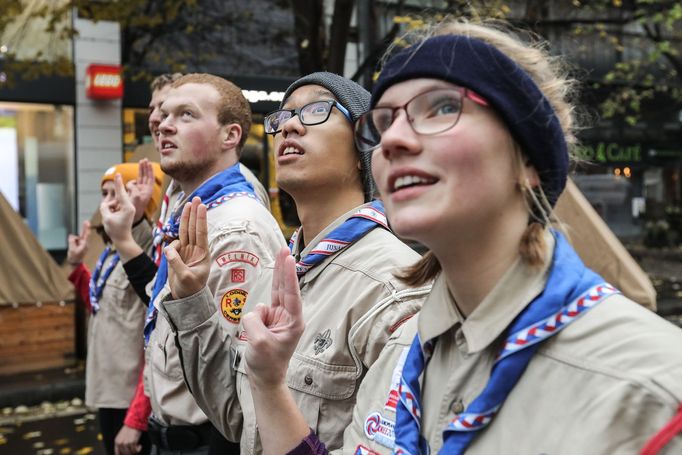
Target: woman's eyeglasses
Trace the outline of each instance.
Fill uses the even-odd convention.
[[[310,103],[296,109],[281,109],[270,113],[265,116],[264,121],[265,132],[268,134],[275,134],[281,131],[284,123],[298,114],[301,124],[308,126],[320,124],[326,122],[329,118],[334,105],[348,120],[352,122],[352,118],[350,112],[338,102],[334,100],[324,100]]]
[[[411,126],[416,133],[422,135],[434,135],[445,131],[455,126],[459,119],[462,109],[463,99],[468,98],[481,105],[488,106],[488,102],[471,90],[461,87],[453,89],[435,89],[417,95],[401,106],[395,107],[376,107],[359,117],[355,124],[355,140],[357,148],[362,152],[369,152],[377,148],[381,142],[381,136],[393,123],[399,110],[404,110]]]

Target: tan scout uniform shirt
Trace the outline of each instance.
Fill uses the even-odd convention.
[[[143,359],[144,341],[142,336],[146,309],[146,305],[141,301],[128,281],[120,260],[107,280],[99,300],[100,310],[89,317],[88,334],[88,353],[86,363],[86,405],[91,407],[124,409],[128,407],[134,395]],[[145,221],[141,221],[133,230],[133,237],[144,250],[148,250],[151,245],[151,226]],[[115,255],[111,253],[102,266],[105,271]]]
[[[417,261],[420,256],[385,229],[378,227],[353,244],[314,267],[300,280],[305,330],[291,361],[287,381],[297,403],[309,423],[331,448],[340,447],[344,430],[350,422],[356,394],[364,373],[374,362],[393,331],[417,312],[430,288],[409,289],[392,275],[399,270]],[[230,353],[216,331],[215,319],[219,316],[209,305],[201,304],[206,312],[203,319],[196,319],[185,324],[187,334],[179,336],[185,373],[190,387],[212,422],[232,440],[240,440],[242,453],[258,453],[262,451],[256,432],[256,419],[243,358],[246,343],[241,336]],[[357,208],[343,215],[312,240],[301,253],[299,244],[294,249],[297,259],[305,259],[314,246],[355,212]],[[235,403],[234,378],[229,377],[227,367],[230,363],[237,365],[236,384],[239,403]],[[192,310],[188,308],[184,314],[179,313],[173,317],[188,318]],[[243,412],[243,433],[242,422],[238,404]]]
[[[248,197],[236,197],[207,212],[209,249],[212,261],[207,286],[214,298],[209,299],[213,309],[220,309],[219,320],[224,336],[235,336],[242,311],[260,301],[268,301],[275,255],[286,244],[275,220],[260,202]],[[194,318],[193,312],[202,313],[193,302],[196,296],[176,301],[164,301],[170,297],[170,290],[167,283],[156,302],[164,302],[160,307],[155,329],[152,333],[146,351],[146,391],[150,396],[153,417],[164,425],[198,425],[207,420],[185,384],[173,332],[173,326],[180,330]],[[166,309],[171,313],[176,305],[185,305],[192,309],[185,319],[172,319],[165,313]],[[176,203],[176,210],[180,210],[186,201],[184,197]],[[217,377],[221,371],[211,372],[212,377]],[[209,377],[203,377],[203,381],[210,381]]]
[[[682,398],[682,331],[639,305],[620,295],[614,295],[600,303],[542,345],[529,364],[527,369],[491,423],[472,443],[465,453],[474,455],[507,454],[539,455],[586,454],[637,454],[647,441],[672,418]],[[546,270],[535,271],[518,261],[466,320],[459,314],[442,275],[438,278],[418,318],[414,318],[397,332],[367,375],[359,392],[352,424],[345,433],[343,453],[353,454],[359,446],[383,454],[391,453],[390,449],[377,442],[381,439],[366,433],[365,424],[369,415],[378,411],[383,418],[381,431],[392,433],[396,410],[386,407],[395,367],[404,349],[409,347],[418,329],[422,341],[438,337],[436,348],[426,370],[422,387],[422,433],[429,443],[433,454],[442,447],[442,432],[450,421],[477,397],[485,386],[505,329],[530,301],[541,292],[547,279]],[[682,453],[682,438],[678,436],[663,453]]]

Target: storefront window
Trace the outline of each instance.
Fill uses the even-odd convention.
[[[19,212],[45,249],[50,250],[65,250],[67,233],[74,231],[74,192],[73,159],[74,155],[73,110],[71,106],[0,102],[0,190],[15,210]]]

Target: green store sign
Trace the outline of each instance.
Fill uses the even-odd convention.
[[[599,142],[595,144],[586,145],[584,144],[577,147],[576,152],[577,157],[582,160],[603,163],[642,162],[642,152],[640,144],[626,145],[613,142]]]

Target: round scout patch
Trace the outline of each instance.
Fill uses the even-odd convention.
[[[240,289],[232,289],[225,293],[221,300],[221,311],[224,317],[231,323],[239,323],[248,294],[247,291]]]

